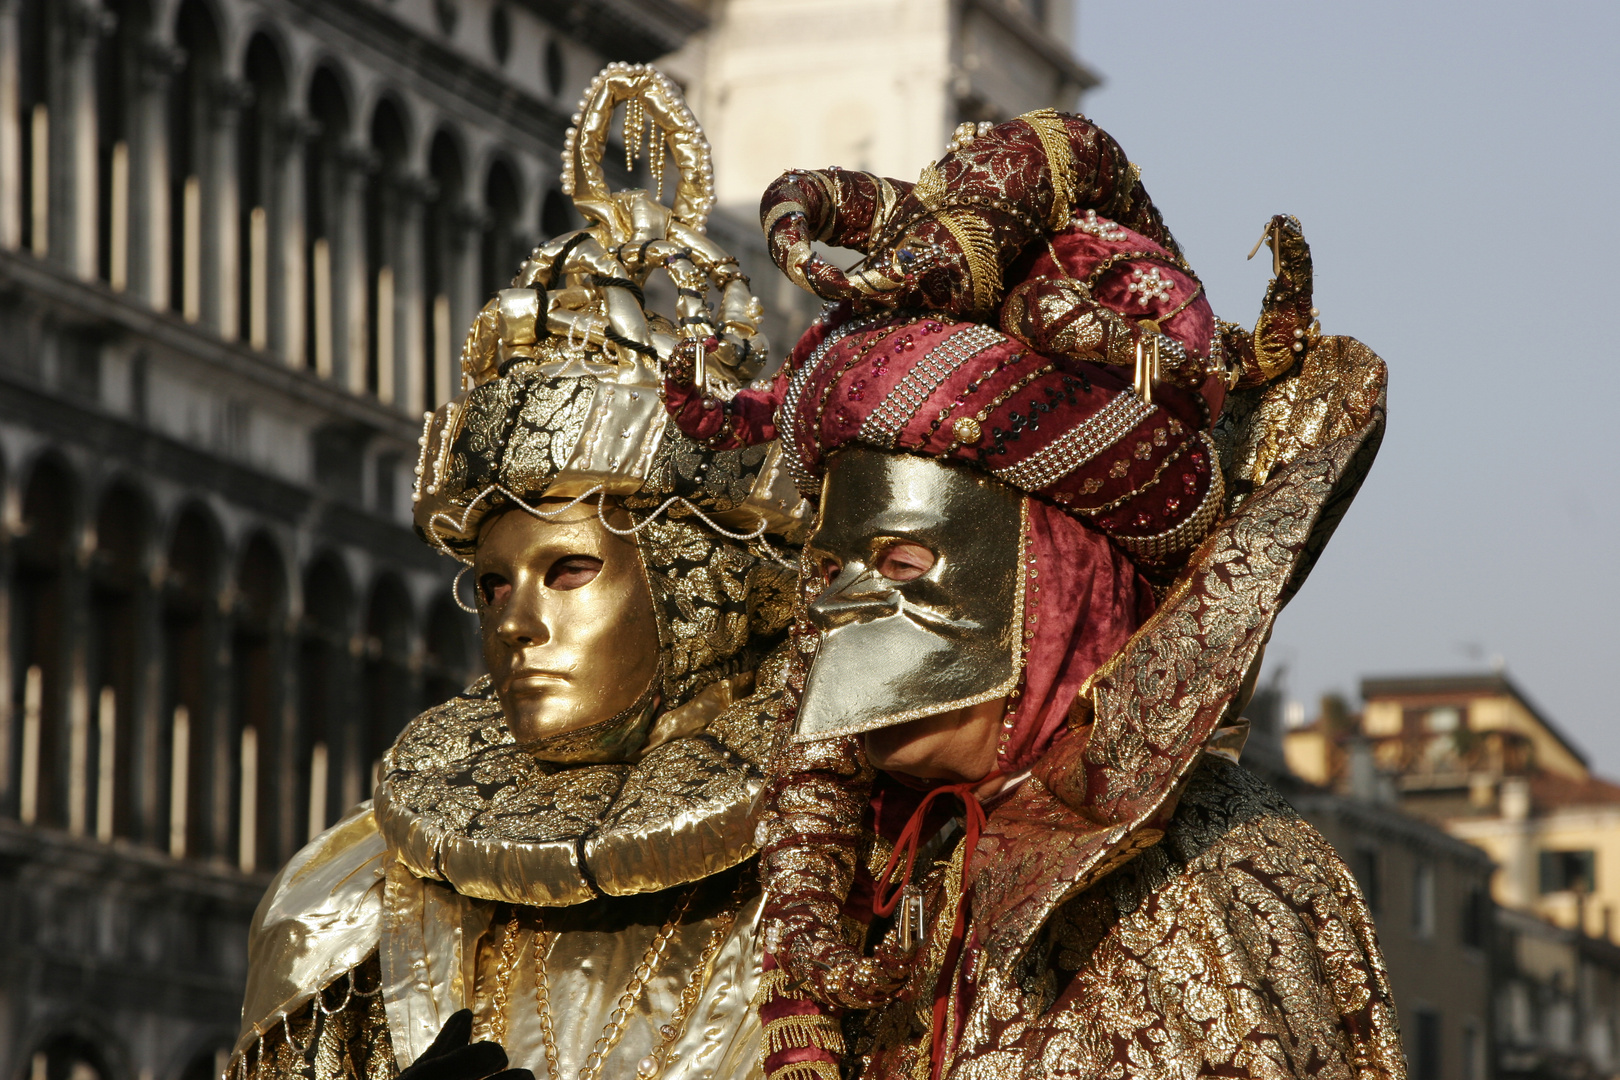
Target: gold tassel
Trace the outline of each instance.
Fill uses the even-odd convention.
[[[817,1060],[791,1063],[769,1073],[767,1080],[841,1080],[837,1067],[831,1062]]]
[[[947,186],[943,173],[932,163],[922,169],[918,183],[914,186],[912,193],[924,207],[931,212],[940,210],[947,192]]]
[[[649,160],[651,173],[655,186],[655,200],[661,202],[664,183],[666,134],[662,127],[655,122],[650,130]]]
[[[788,982],[786,971],[780,967],[761,974],[756,992],[751,1002],[752,1007],[758,1008],[773,994],[787,996]]]
[[[787,1049],[818,1048],[841,1057],[845,1050],[843,1035],[837,1023],[829,1017],[819,1014],[789,1014],[770,1021],[764,1028],[767,1054],[774,1054]]]

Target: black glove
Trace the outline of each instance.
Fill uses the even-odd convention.
[[[399,1080],[517,1080],[536,1080],[529,1069],[506,1069],[508,1059],[505,1051],[499,1044],[487,1041],[469,1044],[474,1016],[470,1010],[462,1009],[450,1017],[430,1047],[399,1075]]]

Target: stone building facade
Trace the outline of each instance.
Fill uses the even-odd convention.
[[[410,483],[422,413],[452,394],[462,330],[536,240],[574,225],[555,178],[567,120],[587,80],[609,59],[647,61],[679,47],[703,16],[673,0],[0,0],[0,1075],[31,1080],[205,1080],[236,1036],[248,920],[271,871],[370,790],[376,758],[411,714],[460,687],[477,666],[470,619],[451,600],[449,569],[409,529]]]

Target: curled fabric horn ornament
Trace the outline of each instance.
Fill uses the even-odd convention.
[[[1040,109],[966,139],[959,135],[950,154],[923,169],[917,184],[837,169],[786,174],[765,191],[760,214],[774,260],[791,279],[827,300],[855,299],[892,308],[920,308],[962,318],[989,318],[1001,298],[1004,275],[1033,239],[1065,229],[1074,210],[1093,209],[1180,255],[1119,144],[1083,117]],[[812,253],[813,240],[853,249],[867,256],[860,269],[847,274]]]
[[[668,370],[666,399],[683,430],[713,448],[779,439],[802,494],[814,497],[827,455],[850,443],[951,459],[976,466],[1095,525],[1164,583],[1213,524],[1223,489],[1208,433],[1229,382],[1224,346],[1203,290],[1117,143],[1084,119],[1043,110],[965,137],[916,184],[842,170],[786,174],[766,193],[761,214],[774,257],[790,277],[823,296],[842,298],[806,336],[767,390],[747,389],[718,402],[695,378],[707,343],[684,342]],[[814,240],[852,247],[868,257],[847,274],[814,257]]]

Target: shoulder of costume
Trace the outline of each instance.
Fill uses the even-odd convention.
[[[1326,337],[1283,377],[1231,398],[1216,437],[1232,481],[1225,517],[1202,543],[1154,615],[1088,680],[1070,717],[1086,736],[1060,738],[1035,767],[1032,779],[993,812],[974,860],[975,917],[983,921],[988,954],[1010,969],[1052,911],[1161,840],[1183,784],[1205,755],[1233,758],[1226,734],[1243,723],[1239,716],[1277,615],[1302,585],[1372,464],[1385,424],[1387,367],[1369,348],[1349,337]],[[996,852],[1018,848],[1019,859],[998,859]]]
[[[378,947],[381,938],[387,850],[368,800],[306,845],[279,871],[254,914],[249,935],[249,972],[237,1049],[237,1054],[333,982],[366,960]]]

